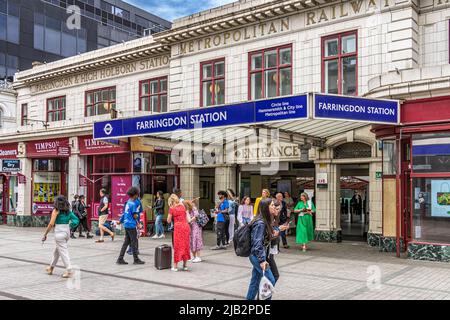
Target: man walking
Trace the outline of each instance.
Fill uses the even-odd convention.
[[[109,202],[106,192],[106,189],[102,188],[100,191],[100,198],[101,196],[98,212],[98,216],[100,235],[100,239],[95,242],[100,243],[104,242],[104,232],[108,233],[111,237],[112,241],[114,241],[114,238],[115,234],[104,226],[107,220],[109,214],[109,210],[108,206]]]
[[[226,249],[226,244],[225,227],[226,223],[225,214],[228,214],[229,207],[229,203],[227,199],[227,192],[223,191],[218,191],[218,195],[220,202],[219,206],[216,210],[216,223],[217,241],[217,245],[210,250],[215,250]]]
[[[135,187],[131,187],[127,192],[129,198],[125,206],[123,215],[121,216],[119,224],[123,224],[126,233],[124,242],[121,249],[117,264],[123,265],[128,264],[124,259],[125,252],[130,244],[134,260],[134,264],[144,264],[145,262],[139,259],[138,254],[137,242],[138,243],[137,227],[140,222],[139,207],[138,209],[139,203],[136,201],[139,195],[139,189]]]
[[[288,213],[287,209],[287,205],[283,198],[283,194],[281,193],[277,193],[276,195],[276,199],[281,205],[281,207],[279,215],[279,225],[282,226],[282,225],[289,226],[290,215]],[[286,230],[282,231],[280,231],[280,235],[282,240],[283,246],[283,248],[288,249],[289,247],[288,242],[287,244]]]
[[[85,237],[82,233],[83,229],[85,230],[87,239],[93,238],[93,237],[90,233],[90,229],[88,225],[87,213],[86,208],[85,197],[84,195],[80,195],[78,201],[76,205],[76,211],[80,221],[78,228],[79,233],[79,237],[83,238]]]

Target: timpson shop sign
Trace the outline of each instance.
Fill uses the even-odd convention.
[[[81,73],[73,76],[63,77],[52,80],[39,83],[31,87],[31,93],[35,94],[43,92],[87,83],[95,81],[98,81],[121,76],[137,72],[146,71],[169,65],[170,61],[169,55],[163,55],[165,56],[154,57],[149,59],[127,63],[119,64],[106,68],[99,69],[94,71]]]

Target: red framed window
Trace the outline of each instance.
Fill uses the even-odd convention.
[[[266,49],[249,53],[249,99],[252,100],[288,95],[292,94],[292,44],[289,45]]]
[[[200,69],[201,71],[200,77],[201,81],[201,106],[207,106],[220,105],[225,103],[225,58],[213,60],[201,63]]]
[[[28,112],[28,103],[27,105],[26,103],[21,105],[21,125],[24,126],[28,124],[27,122]]]
[[[105,88],[88,91],[85,94],[85,116],[93,116],[105,114],[109,114],[111,111],[116,109],[116,87],[108,87],[110,88]]]
[[[61,96],[63,97],[59,97],[47,99],[47,121],[49,122],[65,120],[66,118],[66,96]]]
[[[322,92],[332,94],[353,95],[357,95],[358,90],[357,89],[358,64],[357,59],[358,54],[357,47],[357,30],[329,36],[327,36],[322,38]]]
[[[144,111],[159,112],[167,112],[167,86],[167,76],[163,77],[147,80],[141,81],[140,84],[139,94],[140,98],[139,106],[140,110]]]

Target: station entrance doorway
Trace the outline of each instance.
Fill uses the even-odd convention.
[[[353,165],[340,165],[340,223],[342,231],[342,240],[357,241],[367,241],[367,233],[369,225],[369,196],[370,192],[369,173],[369,164],[357,164]]]

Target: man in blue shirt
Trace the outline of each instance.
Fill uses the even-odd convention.
[[[124,242],[122,247],[120,253],[117,263],[122,265],[128,264],[124,259],[125,252],[130,244],[133,254],[134,260],[134,264],[144,264],[145,262],[139,259],[137,252],[138,252],[137,245],[137,227],[140,222],[139,210],[138,206],[139,206],[136,200],[139,195],[139,189],[135,187],[131,187],[127,192],[129,199],[125,206],[123,215],[121,216],[119,224],[123,224],[126,233]]]
[[[226,216],[229,212],[229,204],[227,198],[227,193],[224,191],[218,191],[218,195],[220,202],[219,206],[216,210],[216,223],[217,241],[217,245],[210,250],[215,250],[226,249],[225,227],[226,223]]]
[[[136,206],[138,215],[139,215],[139,219],[140,223],[137,226],[137,238],[139,239],[142,226],[142,222],[140,220],[140,216],[142,212],[143,214],[143,208],[142,203],[140,198],[138,197],[135,201]],[[131,246],[130,245],[127,251],[127,254],[131,255],[133,254]],[[139,244],[138,240],[136,245],[137,251],[138,256],[139,254]]]

